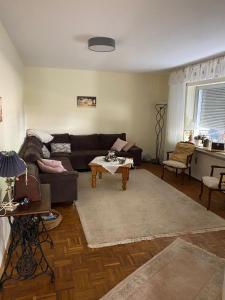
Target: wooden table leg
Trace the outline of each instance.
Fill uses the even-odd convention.
[[[129,178],[129,168],[124,168],[122,172],[122,189],[125,190],[126,190],[126,185]]]
[[[96,178],[97,172],[95,168],[91,168],[92,176],[92,188],[96,188]]]

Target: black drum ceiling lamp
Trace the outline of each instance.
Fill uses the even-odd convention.
[[[89,50],[91,50],[97,52],[111,52],[115,50],[115,40],[111,38],[107,37],[93,37],[88,40],[88,46]]]

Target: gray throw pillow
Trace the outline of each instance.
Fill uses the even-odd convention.
[[[67,153],[71,153],[71,144],[69,143],[51,143],[51,151],[52,153],[59,152]]]
[[[46,146],[44,144],[42,148],[42,153],[44,158],[50,158],[50,152]]]

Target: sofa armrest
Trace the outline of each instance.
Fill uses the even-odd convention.
[[[77,171],[65,171],[67,172],[57,173],[39,173],[39,176],[42,183],[48,183],[59,180],[60,181],[69,180],[71,178],[78,178],[79,175]]]
[[[68,172],[56,173],[40,173],[40,177],[41,183],[46,183],[50,184],[51,194],[51,202],[53,203],[70,202],[70,203],[77,199],[77,188],[78,172],[76,171],[66,171]]]
[[[130,149],[126,152],[133,157],[134,162],[134,166],[138,166],[141,165],[142,153],[143,150],[139,147],[138,146],[134,146],[130,148]]]
[[[131,147],[128,151],[129,153],[142,152],[143,151],[140,147],[136,146]]]

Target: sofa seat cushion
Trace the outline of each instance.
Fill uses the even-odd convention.
[[[106,150],[85,150],[81,151],[72,151],[70,158],[72,165],[74,169],[86,169],[88,168],[88,164],[97,156],[102,156],[106,155],[108,151]]]
[[[72,151],[87,150],[95,150],[99,149],[99,139],[98,134],[93,134],[91,135],[70,135],[71,149]]]
[[[105,149],[110,150],[113,145],[117,139],[117,138],[121,138],[119,139],[126,141],[126,133],[123,133],[119,134],[99,134],[99,149]]]

